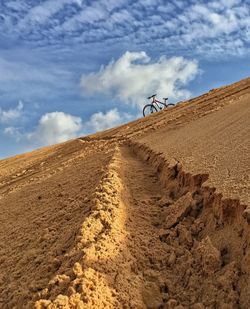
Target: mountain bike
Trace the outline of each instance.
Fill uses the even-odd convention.
[[[151,103],[145,105],[143,109],[143,115],[144,117],[148,115],[159,111],[163,109],[175,105],[172,103],[166,103],[168,99],[169,98],[163,98],[164,102],[162,102],[156,99],[156,94],[153,95],[148,97],[147,99],[152,99]]]

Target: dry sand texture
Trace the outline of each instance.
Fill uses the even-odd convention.
[[[250,78],[232,85],[213,90],[202,96],[186,102],[182,102],[175,107],[111,130],[0,161],[0,264],[0,308],[94,308],[125,308],[192,309],[215,308],[228,309],[239,308],[250,309],[250,188],[249,184],[250,152]]]

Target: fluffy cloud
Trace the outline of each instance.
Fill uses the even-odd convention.
[[[53,113],[48,113],[44,115],[40,118],[39,123],[34,132],[27,134],[27,138],[31,141],[36,144],[43,145],[48,145],[65,141],[74,137],[78,134],[82,127],[82,123],[81,118],[77,117],[61,112],[51,112]]]
[[[93,132],[100,131],[113,127],[114,127],[124,122],[128,121],[132,119],[132,116],[126,113],[121,113],[115,108],[110,110],[105,113],[101,112],[94,113],[90,118],[90,119],[85,125],[86,128]]]
[[[4,128],[3,133],[7,136],[25,145],[25,144],[29,143],[29,149],[33,149],[34,147],[43,146],[59,143],[81,135],[85,135],[87,133],[92,133],[114,127],[128,121],[132,120],[133,116],[129,114],[120,112],[116,108],[103,112],[99,112],[92,114],[92,115],[87,122],[83,123],[81,118],[62,112],[54,112],[43,114],[33,132],[25,132],[25,128],[10,126]]]
[[[21,117],[23,108],[23,104],[20,100],[16,108],[5,110],[1,109],[1,106],[0,109],[0,123],[4,124],[9,123]]]
[[[173,57],[168,59],[164,56],[155,62],[151,62],[151,60],[145,52],[127,52],[116,61],[111,61],[107,66],[103,67],[97,72],[91,73],[87,75],[83,75],[81,79],[81,85],[84,92],[90,94],[99,93],[103,93],[107,95],[114,96],[123,101],[127,102],[131,102],[135,105],[140,106],[146,103],[144,98],[156,92],[160,96],[167,96],[174,99],[185,98],[191,94],[183,87],[198,74],[198,63],[194,60],[188,60],[181,57]]]

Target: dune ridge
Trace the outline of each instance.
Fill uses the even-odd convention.
[[[0,161],[0,240],[1,244],[0,303],[1,308],[156,308],[161,309],[250,308],[250,286],[250,216],[249,191],[250,78],[231,85],[213,90],[199,97],[179,104],[175,107],[113,129]]]

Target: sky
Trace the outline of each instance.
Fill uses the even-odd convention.
[[[223,0],[209,1],[187,0],[182,1],[148,0],[0,0],[0,159],[28,151],[42,146],[49,145],[109,128],[142,116],[142,106],[147,103],[147,96],[157,93],[158,99],[167,96],[171,102],[176,102],[197,96],[213,88],[232,83],[249,76],[250,60],[250,0]]]

